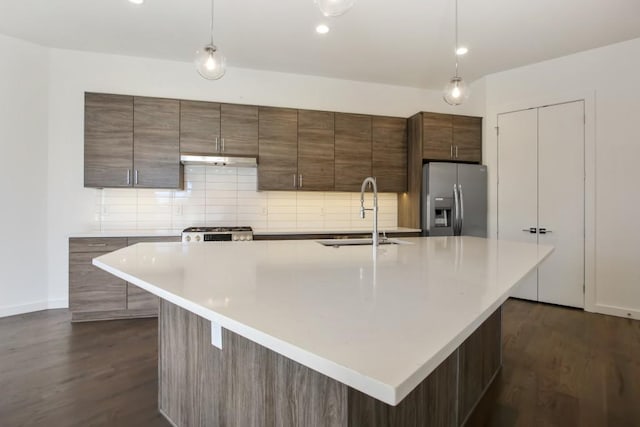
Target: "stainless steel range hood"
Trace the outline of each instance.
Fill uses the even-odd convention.
[[[181,154],[180,159],[181,163],[187,165],[208,165],[219,166],[242,167],[257,167],[257,161],[256,157],[231,156],[215,155]]]

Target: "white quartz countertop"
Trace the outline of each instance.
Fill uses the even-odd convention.
[[[119,230],[109,230],[103,231],[97,230],[71,233],[68,237],[75,238],[127,237],[132,237],[181,236],[182,229],[149,229],[145,230],[133,229],[123,229]],[[371,234],[371,227],[366,228],[323,230],[286,229],[282,230],[256,229],[252,230],[254,235],[286,235],[319,234]],[[401,227],[391,227],[389,228],[381,228],[378,232],[395,233],[410,233],[421,232],[421,229],[417,229]]]
[[[401,239],[411,244],[380,246],[375,253],[370,246],[326,247],[309,240],[285,241],[211,242],[207,244],[161,243],[142,243],[95,258],[94,264],[171,302],[321,373],[391,405],[396,405],[446,358],[492,313],[507,299],[515,284],[552,252],[553,247],[470,237],[421,237]]]
[[[103,231],[97,230],[72,233],[68,236],[71,238],[97,238],[120,237],[172,237],[181,236],[182,230],[168,229],[150,229],[146,230],[130,229],[122,229],[118,230],[107,230]]]
[[[299,229],[283,230],[253,229],[254,235],[289,235],[312,234],[316,234],[320,235],[325,234],[329,235],[334,234],[372,234],[371,226],[366,228],[344,229],[309,230],[303,230]],[[418,233],[422,231],[421,229],[417,229],[402,227],[391,227],[387,228],[380,228],[378,233]]]

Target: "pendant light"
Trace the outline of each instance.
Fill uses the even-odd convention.
[[[211,0],[211,15],[210,38],[210,43],[206,45],[201,49],[196,51],[195,62],[196,68],[199,74],[203,77],[210,80],[216,80],[222,78],[226,71],[226,59],[218,48],[214,45],[213,38],[214,12],[214,0]]]
[[[328,17],[334,17],[342,15],[352,8],[356,0],[315,0],[315,2],[318,7],[323,14]]]
[[[454,50],[456,55],[455,70],[455,76],[451,78],[445,87],[443,97],[446,102],[451,105],[459,105],[468,99],[470,92],[463,79],[458,74],[458,59],[460,46],[458,44],[458,0],[455,0],[455,48]]]

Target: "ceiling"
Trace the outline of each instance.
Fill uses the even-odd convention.
[[[338,18],[324,18],[311,0],[216,0],[215,42],[227,57],[228,66],[288,72],[433,89],[440,89],[454,73],[454,0],[358,0],[351,11]],[[470,51],[461,61],[461,75],[468,81],[499,71],[625,40],[640,37],[640,0],[459,0],[460,44],[469,46]],[[0,33],[52,47],[185,61],[191,61],[195,50],[208,42],[210,0],[148,0],[140,7],[123,0],[1,0],[0,5]],[[323,36],[314,33],[315,25],[325,22],[331,27],[330,33]]]

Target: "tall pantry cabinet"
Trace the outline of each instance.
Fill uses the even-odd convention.
[[[584,307],[584,179],[585,175],[584,152],[584,101],[566,103],[506,113],[498,115],[498,238],[503,239],[551,245],[556,249],[539,267],[524,278],[513,296],[525,299],[576,307]]]

